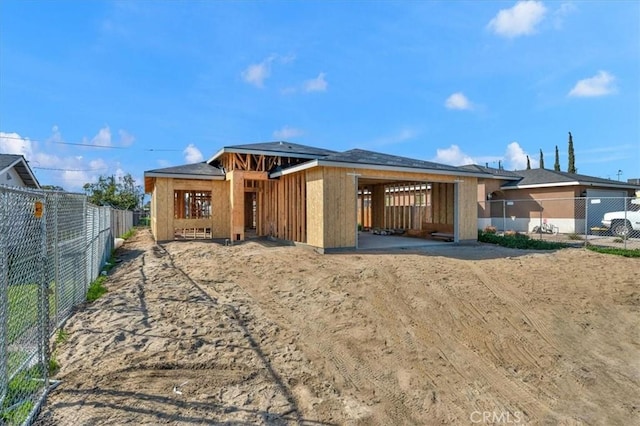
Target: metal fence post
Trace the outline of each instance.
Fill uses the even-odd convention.
[[[55,322],[56,326],[61,323],[60,310],[61,299],[60,294],[62,285],[60,277],[60,255],[58,234],[59,232],[59,221],[58,210],[60,198],[57,193],[53,193],[54,203],[54,213],[53,211],[54,219],[53,241],[54,253],[54,282],[55,290],[54,294],[55,300],[54,304],[56,313],[55,316]],[[47,217],[47,212],[44,213]],[[47,194],[48,196],[52,194]]]
[[[627,205],[629,200],[625,197],[624,200],[624,212],[625,226],[627,226],[628,217],[627,219],[628,212]],[[623,239],[624,243],[624,248],[626,251],[627,247],[627,241],[628,239],[631,235],[633,231],[631,226],[629,224],[629,232],[625,235]]]
[[[49,337],[49,312],[48,287],[46,265],[47,257],[46,224],[47,212],[45,208],[43,215],[39,218],[40,240],[40,252],[38,266],[40,270],[38,272],[39,281],[38,290],[38,300],[39,304],[38,315],[38,323],[39,337],[38,341],[40,361],[41,363],[45,390],[49,385],[49,375],[48,371],[49,359],[49,347],[48,343]],[[44,196],[43,199],[37,199],[37,201],[46,204]]]
[[[503,199],[502,201],[503,219],[503,233],[507,232],[506,231],[506,200]]]
[[[585,202],[584,217],[585,223],[584,227],[585,237],[585,248],[588,244],[588,229],[589,231],[588,224],[588,213],[589,197],[584,197]]]
[[[6,214],[6,202],[8,194],[7,195],[1,187],[0,190],[0,249],[0,287],[0,404],[3,403],[6,396],[8,383],[8,367],[7,363],[8,359],[7,346],[7,333],[8,313],[7,309],[8,303],[8,264],[7,245],[8,233],[6,227],[8,226]]]
[[[539,232],[539,239],[542,240],[543,236],[542,238],[543,230],[542,232],[543,226],[543,221],[544,209],[544,205],[542,201],[540,201],[540,215]]]

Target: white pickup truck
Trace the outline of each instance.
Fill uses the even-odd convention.
[[[602,221],[602,225],[610,230],[613,235],[622,236],[640,235],[640,199],[633,199],[630,203],[628,211],[618,211],[605,213]]]

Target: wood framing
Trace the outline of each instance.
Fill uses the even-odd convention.
[[[357,248],[358,226],[370,228],[389,228],[410,231],[417,236],[429,232],[455,233],[456,241],[475,240],[477,216],[476,198],[478,173],[466,172],[454,167],[354,149],[343,153],[283,142],[272,142],[224,147],[207,162],[145,172],[145,190],[151,194],[151,229],[156,240],[168,240],[176,238],[220,238],[235,242],[244,240],[249,235],[271,237],[310,245],[323,249]]]

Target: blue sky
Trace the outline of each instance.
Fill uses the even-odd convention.
[[[553,166],[555,145],[559,147],[562,170],[566,170],[568,131],[573,133],[578,173],[614,179],[640,178],[640,1],[510,1],[422,1],[400,2],[370,1],[134,1],[0,1],[0,152],[24,154],[42,184],[59,185],[74,192],[103,175],[130,173],[141,182],[145,170],[206,160],[222,146],[276,140],[283,140],[341,151],[358,148],[457,165],[474,162],[513,169],[524,169],[528,153],[535,168],[542,149],[547,169]]]

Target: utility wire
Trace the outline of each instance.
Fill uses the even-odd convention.
[[[79,172],[83,172],[100,171],[107,170],[109,169],[105,167],[96,169],[71,169],[55,168],[51,168],[34,166],[31,168],[36,169],[44,170],[59,171],[64,171]]]
[[[19,137],[9,136],[2,136],[2,138],[7,139],[19,140],[24,141],[28,140],[32,142],[45,143],[50,143],[64,145],[77,146],[81,146],[93,148],[106,149],[131,149],[131,147],[112,146],[88,144],[86,143],[62,142],[63,141],[41,141]],[[143,151],[154,151],[158,152],[162,151],[167,152],[179,152],[183,150],[177,149],[158,149],[148,148],[146,149],[140,149]]]

